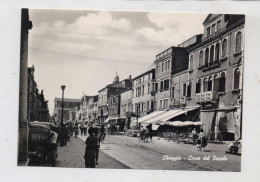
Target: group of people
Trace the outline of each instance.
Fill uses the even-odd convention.
[[[85,142],[86,146],[84,158],[85,158],[85,167],[88,168],[95,168],[98,164],[99,154],[99,150],[101,141],[105,139],[105,131],[104,124],[103,126],[102,124],[100,129],[96,127],[89,127],[88,132],[89,136],[87,138]]]
[[[152,126],[151,122],[150,124],[145,127],[147,128],[145,128],[142,126],[141,125],[140,132],[140,141],[143,141],[143,143],[146,139],[147,142],[149,137],[152,142]]]

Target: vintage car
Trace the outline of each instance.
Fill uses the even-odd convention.
[[[53,132],[46,126],[39,124],[33,124],[29,123],[29,139],[28,143],[29,157],[29,164],[27,165],[35,165],[50,164],[55,167],[57,155],[57,151],[53,150],[50,146],[50,139],[52,135]]]

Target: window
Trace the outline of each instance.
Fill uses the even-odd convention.
[[[219,86],[220,82],[218,81],[220,81],[218,75],[215,75],[214,78],[214,86],[213,90],[216,92],[220,91],[219,90]]]
[[[196,84],[196,93],[200,93],[201,91],[201,80],[200,78]]]
[[[162,63],[162,70],[160,71],[164,72],[164,63]]]
[[[163,88],[164,85],[162,84],[165,82],[161,81],[160,86],[160,90],[163,90],[164,86]]]
[[[156,74],[158,74],[158,66],[156,66]]]
[[[208,27],[207,30],[207,34],[205,35],[209,36],[210,34],[210,27]]]
[[[210,76],[208,80],[208,87],[207,91],[212,91],[212,86],[213,82],[212,81],[212,77]]]
[[[148,92],[147,92],[149,95],[150,91],[150,83],[148,83]]]
[[[191,95],[192,83],[190,81],[187,87],[187,97],[191,97]]]
[[[168,90],[169,88],[169,79],[165,80],[164,81],[164,90]]]
[[[161,104],[163,104],[161,99],[160,102],[160,109],[164,108],[163,107],[163,105]]]
[[[208,85],[207,78],[204,78],[203,83],[203,92],[206,92],[208,87]]]
[[[199,66],[201,66],[203,61],[203,51],[200,51],[199,60]]]
[[[205,54],[205,65],[208,65],[208,60],[209,62],[208,58],[209,60],[209,49],[207,47]]]
[[[236,36],[236,52],[241,51],[241,35],[242,37],[241,32],[238,32]]]
[[[190,58],[189,67],[190,70],[194,69],[193,68],[193,54]]]
[[[168,107],[168,99],[164,99],[164,109],[167,109]]]
[[[142,92],[143,90],[142,95],[144,95],[144,88],[145,88],[143,84],[142,88]]]
[[[227,41],[225,38],[222,44],[222,55],[224,58],[227,54]]]
[[[149,107],[149,101],[148,100],[146,106],[147,106],[146,108],[147,112],[150,108]]]
[[[158,91],[158,83],[155,83],[155,91]]]
[[[186,83],[184,83],[183,86],[183,91],[182,95],[185,96],[186,96]]]
[[[215,49],[215,61],[219,61],[219,54],[220,52],[219,47],[220,47],[219,43],[217,43]]]
[[[210,64],[213,64],[214,56],[214,46],[211,46],[210,51]]]
[[[224,92],[225,90],[225,75],[224,71],[221,75],[220,79],[219,90],[220,92]]]
[[[239,68],[236,68],[234,72],[234,80],[233,89],[239,89],[240,81],[240,72]]]
[[[221,26],[221,21],[220,19],[217,23],[217,30],[220,30]]]
[[[169,61],[165,62],[165,71],[169,70],[168,69],[168,62]]]
[[[212,33],[216,32],[215,31],[216,24],[213,24],[212,27]]]
[[[157,101],[154,101],[154,109],[158,108],[157,107]]]
[[[172,87],[171,96],[171,98],[174,98],[174,87]]]

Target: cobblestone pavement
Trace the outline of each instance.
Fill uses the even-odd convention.
[[[58,156],[56,164],[56,167],[60,167],[79,168],[83,168],[85,167],[84,163],[84,159],[85,145],[84,141],[80,139],[73,136],[67,144],[67,146],[61,147],[58,146]],[[99,153],[99,165],[96,166],[96,168],[101,168],[120,169],[127,169],[128,167],[120,162],[119,162],[101,151]]]
[[[214,171],[240,171],[241,167],[241,156],[229,154],[225,154],[228,144],[208,144],[205,151],[198,151],[195,145],[179,143],[162,139],[154,138],[152,142],[145,143],[139,142],[137,138],[124,136],[125,135],[108,135],[105,140],[101,146],[100,150],[129,167],[135,169],[148,169],[171,170],[191,170]],[[85,141],[85,136],[80,138]],[[202,160],[207,158],[208,156],[209,160]],[[215,160],[212,159],[216,156]]]

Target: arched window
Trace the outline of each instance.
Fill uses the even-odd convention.
[[[203,83],[203,92],[206,92],[208,87],[208,85],[207,78],[204,78]]]
[[[221,44],[217,43],[215,49],[215,61],[219,61],[220,45]]]
[[[216,92],[220,91],[219,90],[219,79],[218,75],[215,75],[214,78],[214,86],[213,90]]]
[[[208,65],[209,59],[208,61],[209,57],[209,49],[207,47],[205,54],[205,65]]]
[[[211,46],[210,51],[210,64],[213,64],[214,56],[214,46]]]
[[[225,90],[225,75],[224,71],[221,75],[220,79],[219,90],[220,92],[224,92]]]
[[[239,89],[240,81],[240,71],[238,67],[236,70],[235,68],[234,75],[234,84],[233,88],[235,89]]]
[[[193,68],[193,54],[190,58],[189,67],[190,70],[194,69]]]
[[[236,36],[236,52],[241,51],[241,39],[242,37],[241,32],[238,32]]]
[[[196,93],[200,93],[201,91],[201,80],[200,78],[196,84]]]
[[[212,77],[210,76],[208,80],[208,87],[207,91],[212,91],[212,86],[213,82],[212,81]]]
[[[225,57],[227,54],[227,41],[225,38],[222,44],[222,57]]]
[[[203,51],[201,51],[199,57],[199,66],[201,66],[203,61]]]

